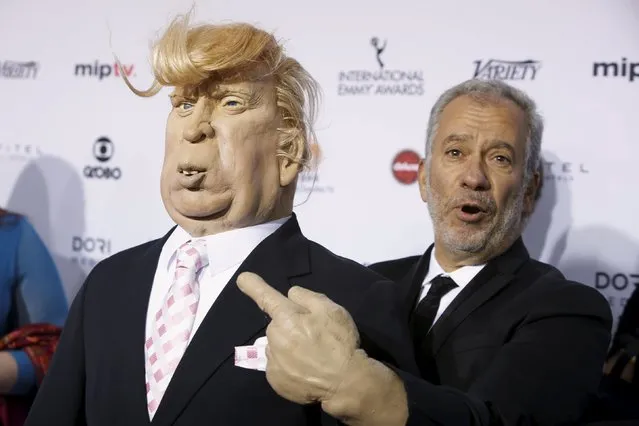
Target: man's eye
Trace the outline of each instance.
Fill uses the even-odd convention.
[[[508,157],[501,155],[497,155],[495,158],[498,162],[506,164],[510,164],[511,162],[511,161]]]

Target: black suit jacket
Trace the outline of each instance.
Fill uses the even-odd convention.
[[[93,269],[74,301],[56,353],[27,420],[26,426],[144,426],[174,426],[214,425],[218,426],[291,425],[336,424],[335,420],[322,413],[319,405],[301,406],[280,398],[270,387],[263,372],[234,367],[234,346],[251,344],[264,333],[269,319],[235,284],[237,275],[245,270],[257,273],[284,295],[293,284],[325,294],[350,311],[359,328],[364,348],[373,356],[395,365],[405,365],[414,361],[409,338],[389,301],[394,285],[368,269],[352,261],[339,257],[304,237],[294,216],[267,238],[247,257],[211,308],[187,348],[151,424],[147,410],[145,383],[145,321],[149,296],[160,252],[167,237],[121,252],[102,262]]]
[[[431,368],[420,377],[397,370],[405,383],[409,401],[410,425],[518,425],[551,426],[573,424],[579,420],[590,399],[597,391],[610,338],[612,319],[610,309],[605,299],[595,289],[568,280],[554,267],[531,259],[521,239],[504,254],[490,261],[454,300],[435,324],[417,355],[428,359]],[[398,282],[404,293],[404,316],[406,321],[414,308],[430,259],[432,245],[424,255],[374,264],[370,268]]]
[[[635,288],[635,289],[628,300],[620,317],[617,329],[609,352],[609,356],[615,355],[623,348],[628,348],[630,341],[639,341],[639,286]]]

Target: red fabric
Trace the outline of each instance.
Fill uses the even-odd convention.
[[[31,324],[14,331],[0,339],[0,351],[7,350],[24,350],[35,367],[37,384],[39,386],[47,371],[59,339],[61,328],[50,324]],[[25,396],[19,396],[7,395],[0,398],[0,421],[2,426],[23,426],[33,399],[33,395]]]

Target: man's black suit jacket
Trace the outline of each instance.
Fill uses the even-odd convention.
[[[168,236],[119,253],[95,266],[75,299],[50,369],[39,391],[25,426],[144,426],[191,426],[210,425],[223,426],[336,424],[335,420],[322,413],[319,405],[301,406],[282,399],[270,388],[264,372],[234,367],[234,347],[250,344],[263,335],[269,320],[253,301],[239,291],[235,283],[238,274],[246,270],[257,273],[285,295],[292,285],[298,285],[326,295],[350,311],[359,328],[364,348],[370,355],[394,365],[415,365],[408,332],[388,301],[396,289],[392,283],[357,263],[337,256],[302,235],[295,216],[267,238],[247,257],[207,314],[181,360],[152,422],[148,417],[145,384],[145,321],[149,296],[161,249]]]
[[[431,369],[418,377],[398,370],[404,381],[409,399],[410,425],[519,425],[552,426],[570,424],[579,420],[590,399],[597,391],[610,338],[612,319],[610,309],[605,299],[595,289],[568,280],[554,267],[531,259],[520,238],[507,252],[489,262],[455,299],[432,328],[416,356],[428,358]],[[424,255],[373,264],[370,268],[397,282],[404,293],[404,316],[406,321],[416,305],[416,300],[427,272],[432,245]]]

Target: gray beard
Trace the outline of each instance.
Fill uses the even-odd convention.
[[[449,252],[475,254],[483,252],[490,253],[502,246],[505,242],[521,232],[523,205],[525,190],[524,186],[512,197],[506,206],[503,214],[493,218],[493,223],[482,229],[451,229],[445,225],[446,214],[449,214],[456,201],[443,199],[437,194],[432,191],[429,179],[427,179],[426,186],[427,204],[433,225],[435,235]],[[494,201],[482,195],[468,198],[473,199],[480,199],[494,210],[496,207]]]

